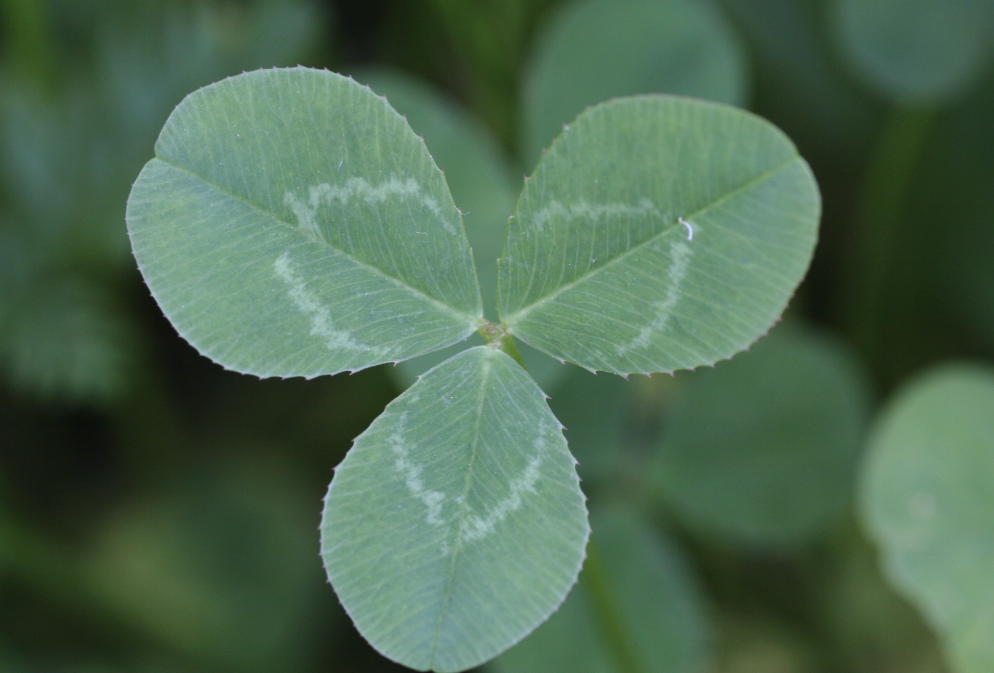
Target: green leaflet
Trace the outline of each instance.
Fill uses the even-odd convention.
[[[615,97],[648,93],[681,94],[742,106],[746,97],[747,61],[742,47],[721,12],[710,0],[583,0],[568,5],[538,37],[534,55],[523,84],[523,152],[529,168],[534,165],[542,151],[567,123],[586,107]]]
[[[322,530],[322,554],[328,575],[344,607],[367,640],[385,656],[417,670],[460,671],[490,659],[529,633],[561,603],[579,572],[588,533],[584,497],[559,424],[550,411],[538,386],[508,355],[486,345],[464,351],[430,371],[394,401],[359,438],[335,474],[326,499]]]
[[[944,639],[948,658],[956,673],[986,673],[994,669],[994,372],[987,368],[951,364],[928,373],[902,390],[881,415],[871,438],[861,486],[861,510],[868,532],[881,548],[884,571],[897,588],[921,608],[930,623]]]
[[[664,372],[714,363],[747,347],[774,324],[808,267],[817,233],[821,202],[813,175],[790,141],[779,130],[754,115],[723,105],[669,96],[642,96],[608,102],[583,112],[551,147],[526,185],[513,218],[498,270],[498,310],[514,335],[553,356],[590,368],[622,374]]]
[[[965,91],[981,75],[990,55],[994,31],[991,27],[994,16],[994,5],[988,0],[835,0],[833,8],[837,35],[844,54],[855,70],[883,94],[900,100],[927,103],[943,102]]]
[[[465,338],[476,329],[483,312],[472,260],[461,219],[442,176],[421,141],[397,113],[365,87],[331,72],[299,68],[250,72],[212,85],[190,95],[170,116],[156,144],[156,155],[144,168],[132,190],[127,215],[134,252],[151,291],[178,331],[205,355],[231,369],[261,376],[312,376],[355,370],[436,350]]]
[[[687,525],[720,538],[751,546],[785,548],[809,541],[842,516],[850,502],[869,399],[861,371],[849,353],[825,337],[785,325],[733,360],[683,377],[667,414],[656,460],[655,483],[662,497]]]
[[[542,673],[562,671],[572,673],[689,673],[700,670],[709,637],[704,601],[699,584],[677,545],[656,532],[629,506],[615,505],[592,512],[593,534],[590,551],[577,587],[558,611],[533,634],[493,662],[497,673]]]

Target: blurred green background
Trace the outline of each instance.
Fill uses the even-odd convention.
[[[960,673],[994,669],[949,667],[936,626],[884,577],[857,510],[855,494],[872,418],[897,389],[934,364],[967,358],[980,371],[994,360],[994,69],[990,65],[994,12],[987,0],[15,0],[0,0],[0,671],[403,671],[374,652],[353,629],[323,575],[317,533],[322,495],[351,442],[415,376],[441,357],[315,380],[258,380],[221,370],[181,341],[150,297],[130,254],[124,220],[127,193],[168,114],[184,95],[210,82],[253,68],[300,64],[349,73],[389,99],[425,139],[465,215],[489,311],[493,302],[495,262],[521,182],[560,127],[586,106],[617,95],[667,91],[748,107],[786,130],[814,169],[825,201],[821,237],[812,268],[781,324],[748,352],[708,370],[626,380],[563,366],[525,348],[526,359],[567,431],[591,506],[597,548],[572,595],[546,626],[485,668],[496,673],[539,671],[647,673]],[[976,514],[994,522],[994,496]]]

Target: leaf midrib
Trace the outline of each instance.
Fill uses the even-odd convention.
[[[154,158],[194,178],[216,191],[232,199],[242,203],[254,210],[269,217],[273,221],[286,227],[302,237],[321,245],[350,260],[357,265],[371,271],[416,296],[425,300],[441,310],[461,319],[469,318],[469,325],[475,329],[477,323],[482,317],[482,306],[480,316],[475,316],[462,313],[450,305],[437,299],[391,275],[379,268],[361,260],[346,252],[337,248],[322,238],[314,238],[307,236],[298,228],[269,211],[241,196],[183,166],[158,156]]]
[[[443,623],[447,613],[452,594],[453,579],[455,574],[458,557],[461,551],[463,537],[462,528],[466,513],[466,498],[472,486],[473,478],[473,468],[475,464],[478,445],[481,435],[480,430],[487,390],[487,383],[493,364],[487,359],[488,353],[484,352],[482,362],[484,369],[481,376],[480,391],[480,397],[474,427],[473,441],[470,451],[470,459],[463,491],[461,495],[463,504],[456,530],[456,538],[445,586],[445,593],[439,613],[428,666],[433,670],[438,646],[443,628]]]
[[[508,316],[501,316],[502,321],[512,327],[515,322],[521,319],[541,305],[554,299],[572,288],[585,282],[603,271],[653,243],[668,233],[681,229],[681,225],[677,223],[663,229],[584,275],[558,287],[548,294],[543,296]],[[790,158],[767,170],[688,215],[682,217],[688,220],[693,220],[711,209],[719,206],[733,197],[746,191],[763,182],[782,170],[801,157],[797,153]]]

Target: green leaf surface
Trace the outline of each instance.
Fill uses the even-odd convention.
[[[461,211],[478,273],[485,316],[492,321],[496,319],[497,260],[506,234],[508,218],[514,208],[519,189],[506,160],[485,127],[457,104],[430,87],[402,74],[386,69],[369,69],[353,73],[357,80],[370,86],[375,92],[386,96],[392,107],[405,116],[415,132],[422,136],[436,163],[444,172],[455,202]],[[419,376],[456,353],[484,342],[475,336],[468,341],[400,363],[390,371],[402,389],[412,385]],[[544,390],[551,390],[565,373],[563,365],[525,345],[521,350],[528,370]]]
[[[681,377],[683,385],[675,391],[655,463],[655,482],[662,497],[688,526],[746,545],[781,547],[805,543],[841,516],[850,502],[868,403],[864,377],[850,354],[834,342],[815,334],[784,326],[729,362]]]
[[[994,372],[987,368],[964,365],[948,365],[929,372],[904,388],[882,413],[872,435],[861,486],[861,510],[867,530],[882,550],[882,561],[887,578],[925,613],[926,618],[944,639],[948,658],[956,673],[984,673],[994,670]]]
[[[385,412],[363,433],[336,472],[327,496],[322,527],[322,554],[328,575],[344,607],[367,640],[385,656],[417,670],[460,671],[487,661],[528,634],[560,604],[579,573],[588,533],[584,497],[559,424],[534,381],[508,355],[486,345],[464,351],[429,372],[388,406]]]
[[[261,376],[317,376],[401,360],[453,344],[473,333],[482,314],[479,291],[463,225],[443,177],[420,140],[401,117],[366,87],[330,72],[297,68],[249,72],[191,94],[171,115],[156,144],[156,156],[141,172],[128,202],[128,222],[134,251],[150,289],[177,330],[202,353],[228,368]]]
[[[586,0],[567,5],[538,37],[534,55],[523,85],[523,148],[528,167],[535,165],[540,153],[568,122],[586,107],[615,97],[647,93],[670,93],[742,105],[746,96],[747,62],[742,47],[719,9],[709,0]]]
[[[982,73],[989,60],[994,32],[994,4],[987,0],[836,0],[833,7],[837,35],[843,53],[854,69],[883,94],[899,100],[932,103],[941,103],[969,88]]]
[[[485,314],[488,319],[496,319],[496,267],[506,232],[508,217],[513,212],[522,177],[514,175],[489,132],[480,122],[455,102],[448,99],[434,89],[413,79],[387,69],[373,69],[355,73],[356,79],[370,86],[374,92],[385,95],[392,107],[405,116],[415,133],[422,135],[435,162],[444,173],[455,203],[461,211],[479,275]]]
[[[542,673],[564,671],[571,673],[691,673],[700,669],[709,638],[709,630],[699,583],[677,545],[655,531],[630,508],[617,505],[593,512],[591,548],[577,587],[559,611],[534,633],[495,661],[492,667],[499,673]]]
[[[749,113],[719,104],[667,96],[642,96],[612,101],[586,111],[555,142],[527,182],[511,224],[499,267],[498,302],[500,316],[516,336],[542,351],[585,367],[622,374],[664,372],[714,363],[744,349],[772,326],[808,268],[817,234],[821,200],[812,173],[791,142],[772,125]]]

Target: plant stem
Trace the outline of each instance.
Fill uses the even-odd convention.
[[[490,321],[484,320],[478,330],[488,344],[493,346],[505,353],[514,359],[521,367],[527,371],[527,369],[513,336],[505,324],[493,324]]]
[[[608,578],[608,574],[595,541],[592,539],[588,542],[586,563],[581,578],[581,585],[588,593],[594,606],[594,610],[605,640],[621,673],[643,673],[634,648],[628,637],[622,617],[623,611],[614,599]]]
[[[902,105],[896,108],[885,123],[871,156],[854,222],[849,270],[846,276],[848,284],[843,295],[845,324],[853,342],[872,363],[879,354],[880,343],[881,312],[885,299],[885,285],[892,268],[895,250],[899,239],[904,207],[916,164],[923,150],[936,116],[934,108]]]

